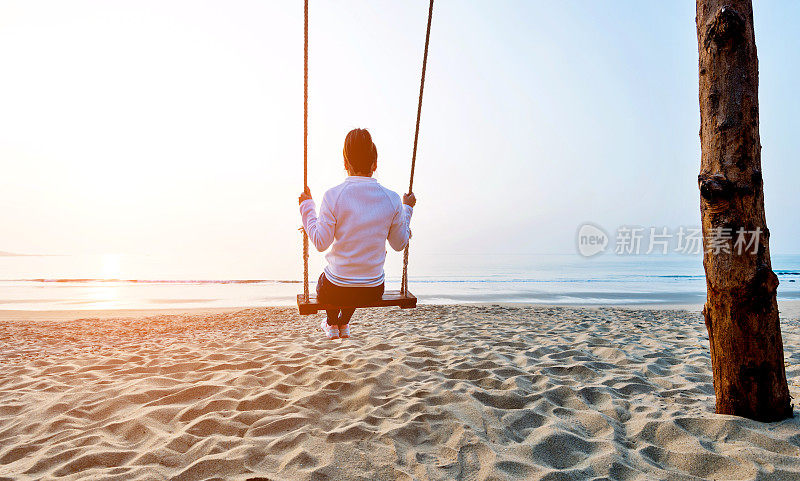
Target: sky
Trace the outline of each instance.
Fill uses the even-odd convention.
[[[299,1],[74,1],[0,0],[0,247],[3,251],[49,254],[163,254],[189,252],[205,255],[269,256],[300,261],[298,195],[302,188],[303,3]],[[695,10],[694,1],[565,1],[561,2],[437,0],[435,4],[414,189],[418,199],[413,221],[413,249],[427,254],[574,253],[576,227],[588,220],[612,232],[620,225],[699,226],[698,172],[700,159]],[[309,185],[316,198],[345,177],[340,150],[347,131],[358,126],[370,129],[379,152],[378,181],[399,192],[407,189],[427,10],[427,1],[310,1]],[[800,2],[764,0],[755,5],[756,38],[760,64],[761,139],[767,215],[773,253],[800,253],[797,199],[800,100],[796,94],[800,40],[793,25],[800,14]]]

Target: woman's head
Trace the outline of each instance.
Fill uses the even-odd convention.
[[[354,129],[349,132],[345,139],[343,152],[345,167],[350,174],[367,176],[371,176],[377,167],[377,150],[372,140],[370,133],[365,129]]]

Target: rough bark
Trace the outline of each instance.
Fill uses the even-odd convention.
[[[707,300],[703,312],[709,336],[717,413],[736,415],[762,421],[774,421],[793,416],[785,373],[782,340],[776,298],[778,280],[771,267],[765,214],[761,166],[758,97],[758,64],[754,33],[752,0],[698,0],[696,21],[699,55],[699,98],[701,117],[701,168],[698,178],[704,246],[704,265],[707,282]],[[740,253],[734,246],[739,230],[749,233],[754,246]],[[719,243],[730,232],[729,253]]]

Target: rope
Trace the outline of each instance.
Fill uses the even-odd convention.
[[[303,147],[304,151],[303,170],[304,192],[309,189],[307,181],[308,175],[308,146],[307,142],[308,138],[308,0],[305,0],[304,17],[304,132]],[[308,237],[307,232],[303,228],[303,237],[304,287],[304,301],[309,303],[309,268],[308,264],[309,254]]]
[[[424,51],[417,111],[416,125],[414,139],[411,168],[408,194],[413,193],[413,186],[418,139],[420,125],[422,104],[428,52],[434,0],[430,0],[428,16]],[[403,267],[401,283],[401,294],[406,295],[408,291],[408,272],[409,244],[407,244],[404,250],[403,261]]]

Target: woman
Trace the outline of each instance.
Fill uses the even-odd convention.
[[[354,305],[381,298],[384,288],[384,265],[386,254],[386,240],[395,251],[403,250],[411,237],[410,220],[416,200],[414,194],[404,194],[402,204],[398,194],[382,186],[372,177],[377,167],[377,150],[367,129],[354,129],[347,134],[343,147],[344,166],[349,175],[344,182],[328,190],[323,197],[318,215],[309,189],[299,196],[300,209],[304,228],[310,240],[320,252],[332,247],[326,256],[327,264],[317,283],[317,295],[321,303],[343,306]],[[356,309],[346,308],[326,310],[327,316],[321,323],[321,328],[328,339],[350,337],[349,321]]]

